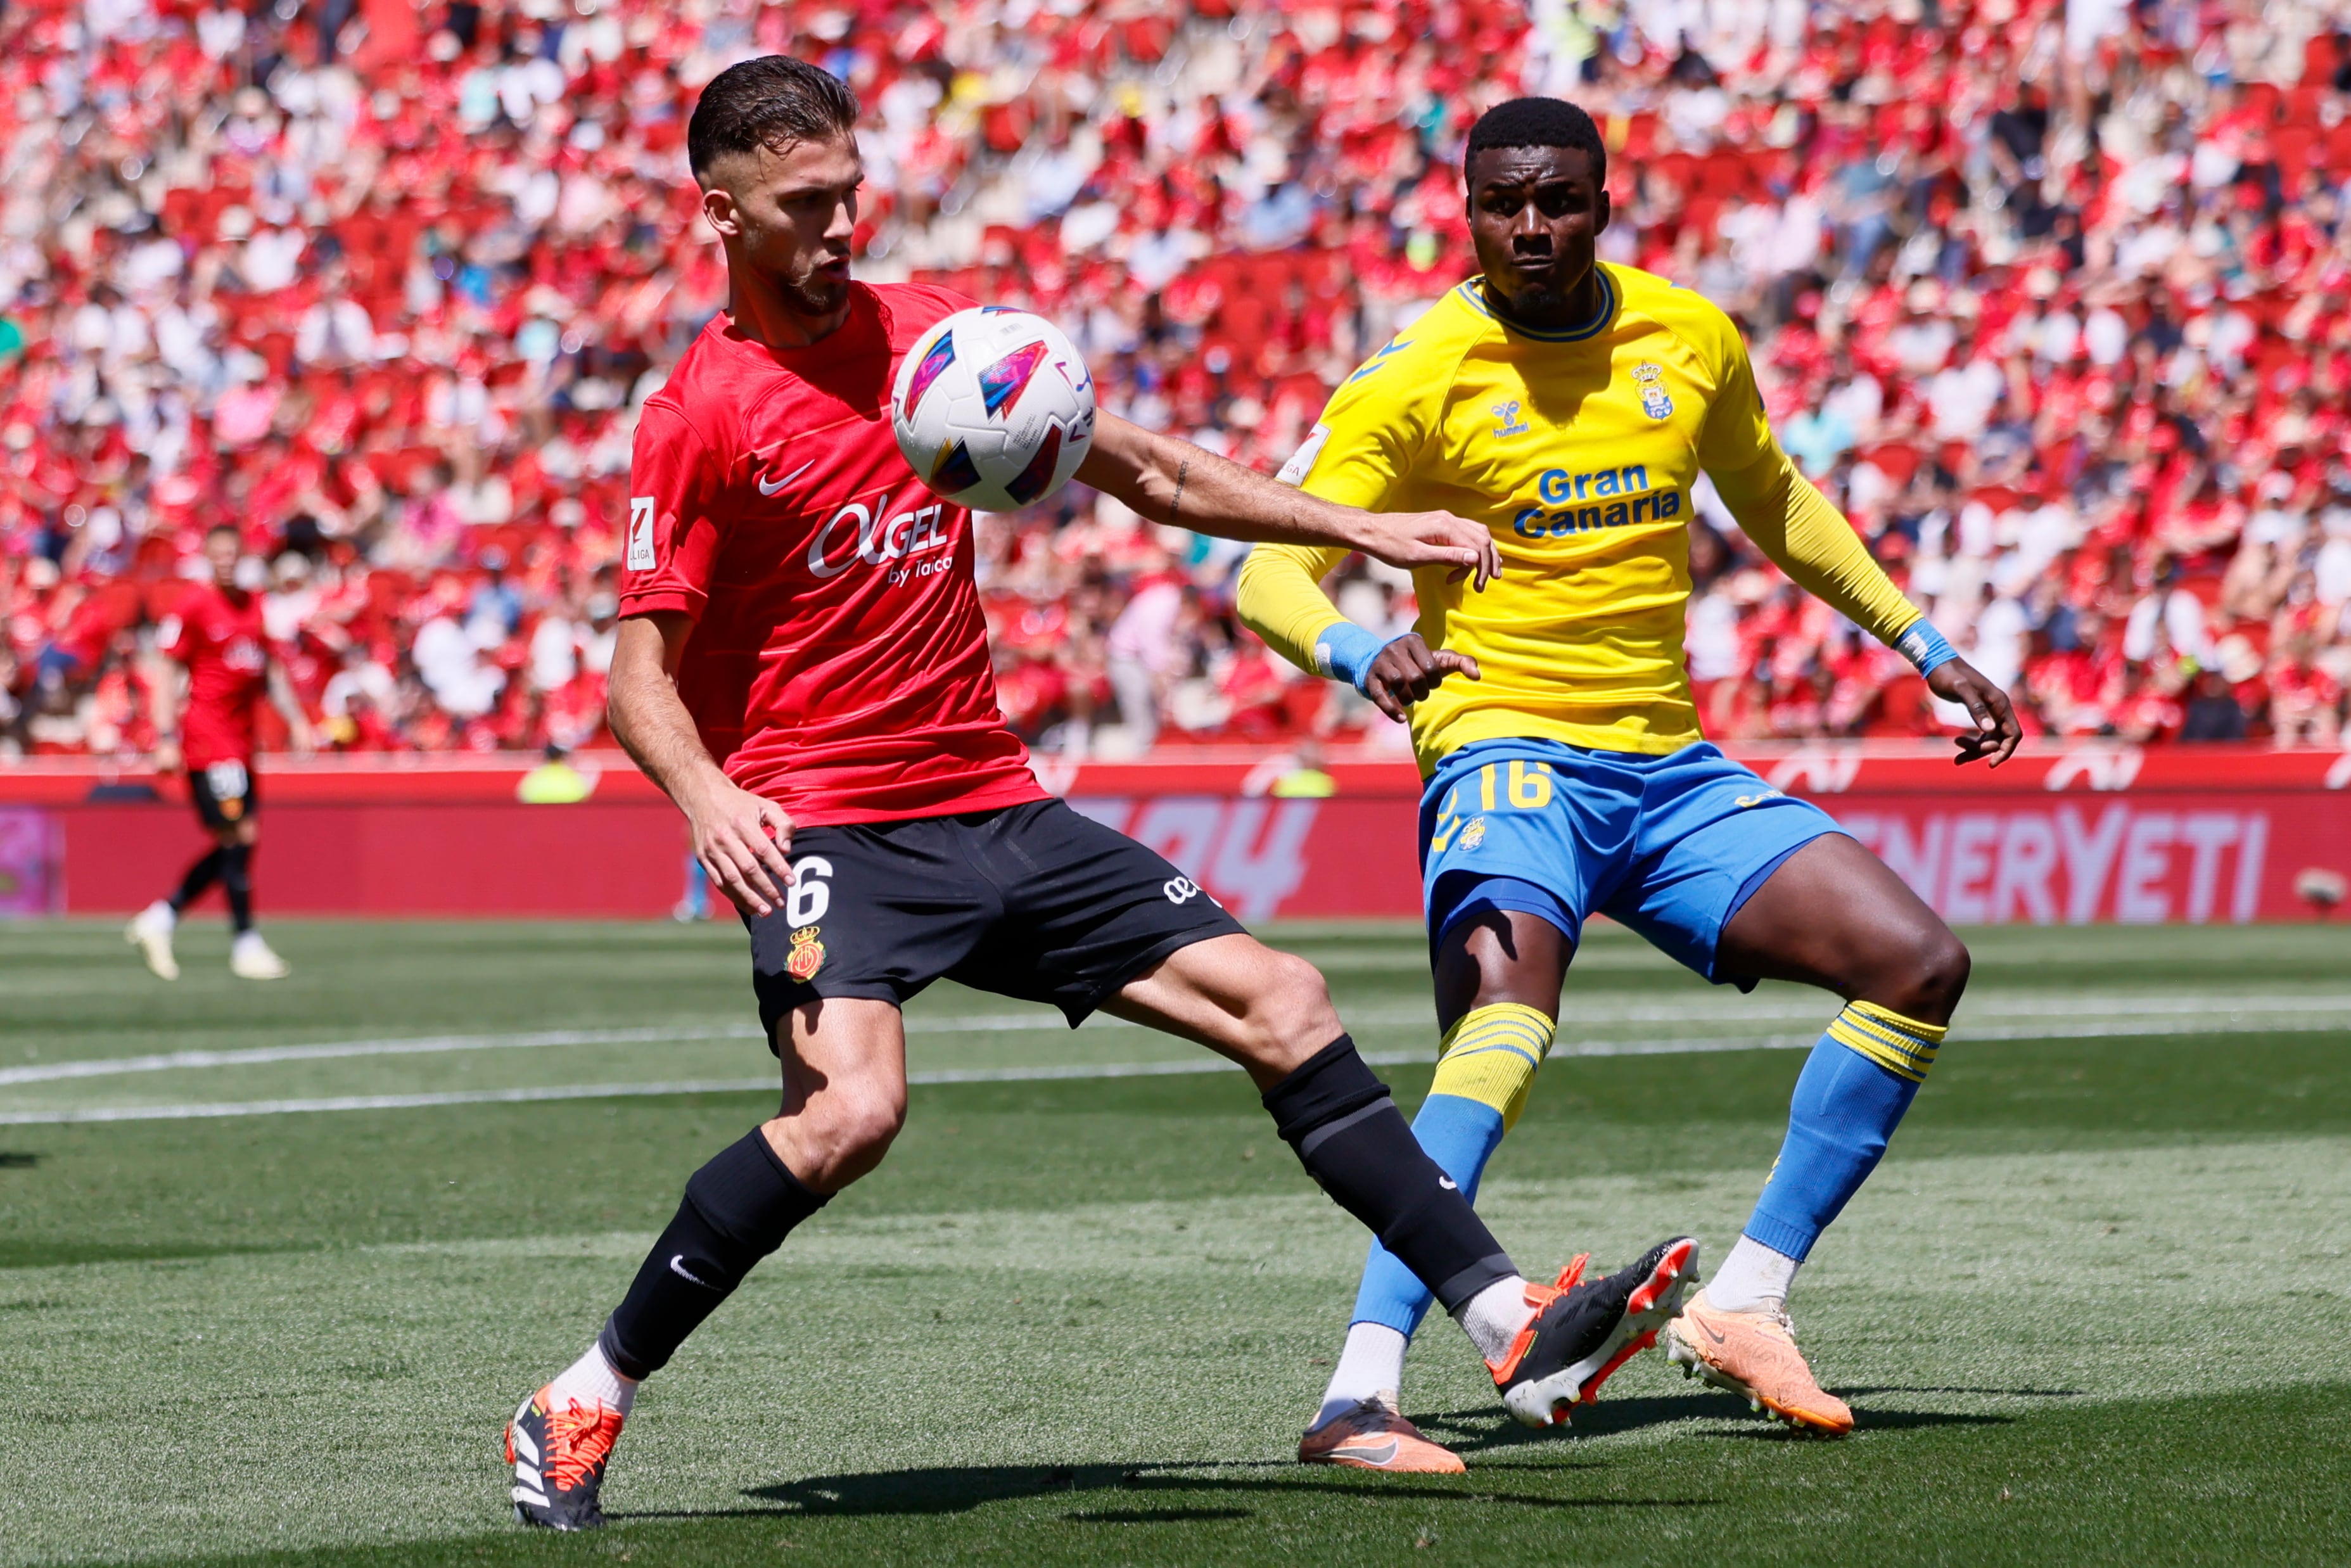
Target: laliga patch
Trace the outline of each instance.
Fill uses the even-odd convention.
[[[1673,403],[1664,385],[1664,372],[1661,367],[1653,362],[1645,361],[1634,367],[1632,374],[1637,387],[1644,410],[1652,420],[1663,421],[1673,413]]]
[[[826,956],[826,950],[820,939],[820,927],[810,925],[791,932],[791,949],[787,958],[786,971],[796,981],[806,983],[819,971]]]
[[[1328,427],[1319,423],[1311,428],[1310,434],[1276,476],[1278,482],[1294,486],[1301,486],[1310,475],[1330,434]]]
[[[653,536],[656,505],[653,497],[631,497],[630,501],[630,518],[625,566],[631,571],[649,571],[657,569]]]

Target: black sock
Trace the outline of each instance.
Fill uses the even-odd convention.
[[[762,1132],[757,1128],[701,1167],[688,1182],[680,1208],[646,1259],[626,1295],[601,1333],[599,1343],[614,1368],[629,1378],[641,1379],[665,1364],[686,1337],[736,1289],[753,1266],[778,1248],[791,1229],[830,1200],[802,1185],[776,1155]]]
[[[1292,1145],[1309,1173],[1337,1203],[1372,1229],[1383,1244],[1424,1282],[1449,1312],[1487,1286],[1518,1273],[1510,1258],[1461,1193],[1421,1147],[1382,1082],[1362,1060],[1350,1036],[1343,1035],[1262,1095],[1282,1138]]]
[[[169,904],[175,913],[183,912],[210,888],[220,873],[224,850],[217,845],[187,868],[178,890],[170,897]]]
[[[220,879],[230,911],[234,931],[241,936],[252,928],[250,868],[252,846],[240,843],[225,846],[220,850]]]

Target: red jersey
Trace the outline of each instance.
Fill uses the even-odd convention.
[[[739,787],[776,800],[805,826],[915,818],[1005,807],[1046,798],[998,706],[967,509],[931,493],[903,459],[891,429],[888,402],[900,359],[927,328],[974,302],[935,287],[854,285],[845,324],[811,347],[771,349],[738,334],[723,313],[710,323],[643,408],[635,437],[621,612],[684,612],[696,622],[678,674],[678,690],[711,754]]]
[[[250,765],[256,748],[256,707],[266,694],[266,673],[270,652],[259,594],[223,590],[207,581],[185,590],[174,613],[165,618],[159,628],[158,649],[188,667],[190,681],[187,704],[183,718],[182,750],[186,766],[196,770],[219,761],[235,760]]]

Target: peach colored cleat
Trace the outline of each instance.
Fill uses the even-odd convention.
[[[1747,1398],[1751,1407],[1803,1430],[1831,1437],[1850,1433],[1855,1420],[1849,1406],[1820,1387],[1795,1341],[1785,1312],[1726,1312],[1709,1305],[1702,1290],[1666,1329],[1667,1358],[1713,1385]]]
[[[1299,1448],[1300,1463],[1336,1465],[1399,1473],[1463,1473],[1467,1467],[1453,1452],[1426,1438],[1384,1396],[1374,1396],[1304,1435]]]

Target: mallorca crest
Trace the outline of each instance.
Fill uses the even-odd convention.
[[[1654,420],[1661,421],[1669,417],[1673,411],[1673,402],[1664,385],[1664,372],[1661,367],[1653,362],[1645,361],[1634,367],[1632,374],[1637,387],[1645,413]]]
[[[793,979],[805,983],[818,972],[826,956],[826,951],[820,939],[820,926],[810,925],[791,932],[791,948],[785,966],[788,973]]]

